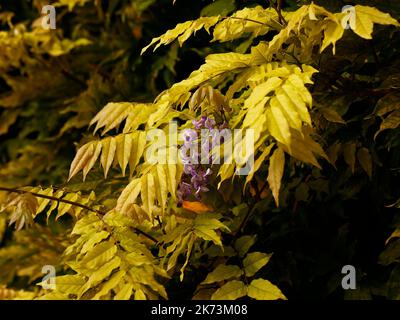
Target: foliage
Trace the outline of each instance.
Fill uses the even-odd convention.
[[[42,2],[37,0],[29,7],[18,3],[5,8],[1,15],[5,29],[0,34],[3,49],[0,56],[1,94],[0,132],[3,136],[0,190],[9,191],[2,199],[0,265],[1,295],[7,298],[66,299],[164,299],[180,297],[181,286],[195,299],[235,299],[246,297],[263,300],[305,297],[344,297],[340,283],[342,265],[354,264],[358,272],[358,289],[344,295],[348,299],[382,297],[398,299],[400,224],[398,215],[399,131],[398,44],[400,8],[368,1],[355,5],[355,23],[349,21],[349,30],[342,27],[348,16],[341,9],[341,1],[333,1],[325,7],[313,2],[287,1],[256,1],[251,5],[237,1],[218,0],[203,8],[201,17],[183,22],[168,21],[172,28],[157,38],[159,12],[185,12],[188,6],[178,0],[175,7],[169,1],[110,1],[107,5],[99,1],[56,1],[61,28],[51,31],[42,29],[38,18]],[[254,143],[253,153],[205,168],[189,168],[204,178],[200,186],[201,196],[182,198],[182,186],[188,176],[189,163],[174,158],[177,146],[172,143],[163,151],[171,162],[155,163],[149,157],[155,143],[145,137],[150,130],[158,129],[166,133],[168,141],[174,141],[171,130],[175,122],[178,130],[197,129],[206,122],[211,126],[245,130],[244,140],[224,139],[217,148],[227,150],[232,144],[235,155]],[[57,268],[56,288],[48,291],[41,277],[41,266],[50,264]],[[178,73],[178,43],[181,57],[205,59],[199,66],[187,65]],[[237,175],[251,155],[255,160],[248,176]],[[79,140],[73,160],[71,145]],[[155,29],[146,36],[145,25]],[[20,187],[27,185],[46,185],[50,187]],[[21,6],[25,11],[14,16]],[[89,126],[93,136],[84,131]]]

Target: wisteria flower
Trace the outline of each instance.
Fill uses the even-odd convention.
[[[202,116],[199,120],[193,120],[192,122],[196,130],[198,130],[202,128],[205,124],[206,120],[207,122],[207,118],[206,116]]]
[[[180,150],[181,157],[184,167],[184,173],[178,189],[178,196],[180,202],[193,196],[197,199],[201,199],[202,193],[209,192],[208,184],[209,177],[212,173],[212,169],[204,167],[204,164],[210,164],[212,157],[210,154],[210,142],[214,146],[220,143],[220,138],[219,131],[215,120],[206,116],[202,116],[199,120],[192,120],[195,129],[185,129],[183,133],[183,144]],[[197,147],[198,137],[198,133],[201,129],[201,164],[199,164],[200,156]]]

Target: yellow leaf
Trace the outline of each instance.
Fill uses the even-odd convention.
[[[72,231],[72,234],[77,234],[81,235],[86,234],[92,231],[93,232],[97,231],[97,230],[102,224],[102,223],[98,216],[94,213],[90,213],[81,219],[77,221]]]
[[[81,288],[79,292],[78,297],[79,298],[89,289],[98,284],[105,279],[111,274],[113,270],[119,267],[121,263],[121,258],[115,255],[112,259],[101,266],[92,273],[89,278],[85,285]]]
[[[132,294],[133,289],[133,285],[130,283],[125,283],[115,296],[114,299],[115,300],[129,300]]]
[[[51,292],[49,293],[44,295],[37,298],[37,300],[69,300],[68,296],[67,295],[55,292]]]
[[[38,198],[38,203],[39,205],[34,216],[35,216],[42,212],[45,208],[50,202],[51,201],[50,199]],[[53,189],[51,188],[47,188],[49,189],[39,190],[38,193],[40,194],[48,196],[53,196]]]
[[[123,131],[123,133],[128,133],[138,129],[139,125],[146,124],[148,120],[150,115],[157,111],[157,105],[156,105],[152,103],[151,104],[147,103],[139,103],[134,105],[133,105],[131,109],[128,113],[128,117],[126,118],[125,125]]]
[[[256,237],[255,235],[249,236],[251,235],[246,235],[237,239],[234,246],[239,255],[239,257],[243,257],[248,251],[252,245],[256,242]]]
[[[104,283],[100,291],[96,293],[96,295],[92,298],[95,300],[100,298],[108,293],[117,286],[125,275],[127,273],[123,270],[120,270],[114,274],[108,281]]]
[[[134,171],[136,167],[139,163],[141,157],[142,157],[146,144],[146,133],[142,131],[139,131],[135,133],[134,138],[132,142],[132,149],[129,161],[129,162],[130,173],[132,177]]]
[[[254,279],[250,284],[248,287],[248,293],[247,293],[249,297],[259,300],[276,300],[280,299],[287,300],[285,296],[284,296],[279,288],[267,280],[263,279]]]
[[[244,187],[245,188],[248,183],[252,180],[255,172],[257,172],[262,164],[268,156],[270,154],[271,150],[274,145],[274,143],[272,143],[265,148],[262,153],[257,159],[254,163],[254,166],[252,167],[250,172],[246,178],[246,181]]]
[[[294,107],[299,116],[302,121],[307,123],[307,124],[311,125],[311,118],[306,103],[309,103],[309,101],[304,101],[303,98],[298,91],[296,87],[291,84],[291,82],[287,81],[282,85],[280,93],[284,92],[287,99],[293,104],[292,108],[294,109]]]
[[[245,273],[247,277],[251,277],[252,276],[268,263],[272,255],[273,254],[267,254],[259,252],[252,252],[254,253],[249,253],[243,261],[243,265],[245,270]]]
[[[241,281],[233,280],[234,281],[230,281],[225,284],[220,288],[212,295],[211,300],[235,300],[244,296],[247,294],[247,288],[245,284]]]
[[[114,158],[116,151],[117,145],[116,141],[114,137],[111,137],[107,138],[102,141],[102,145],[101,164],[103,168],[104,172],[104,176],[106,179],[109,170],[113,163]]]
[[[267,111],[268,130],[275,139],[281,143],[288,146],[290,149],[291,136],[289,124],[281,109],[276,106],[272,105]]]
[[[56,290],[61,293],[68,294],[72,294],[77,295],[81,287],[85,284],[85,277],[78,275],[65,275],[63,276],[59,276],[55,278]]]
[[[291,142],[290,149],[285,144],[278,144],[282,149],[293,157],[297,159],[306,163],[309,163],[319,168],[320,166],[315,158],[314,154],[323,157],[329,161],[329,159],[319,144],[310,137],[311,129],[303,127],[302,133],[297,132],[299,131],[293,130],[291,132]]]
[[[246,34],[250,34],[253,36],[260,36],[266,34],[270,29],[269,25],[277,24],[277,12],[271,8],[264,9],[262,6],[256,6],[251,8],[246,8],[237,11],[230,17],[228,17],[216,25],[213,34],[213,41],[222,41],[220,42],[230,41],[242,37]]]
[[[248,114],[253,112],[255,112],[251,110],[257,105],[264,99],[268,96],[269,93],[275,90],[282,84],[282,80],[280,78],[276,77],[270,77],[264,82],[256,86],[252,91],[249,97],[245,100],[244,104],[244,108],[249,109]],[[247,123],[252,123],[255,119],[251,121],[248,121],[245,120],[243,126],[248,126]],[[253,116],[249,116],[249,118],[253,119],[254,117]]]
[[[177,199],[176,198],[177,180],[180,180],[180,174],[178,177],[177,169],[177,165],[171,164],[166,164],[165,170],[167,175],[168,190],[172,196],[173,199]]]
[[[159,205],[162,209],[164,211],[168,199],[167,198],[168,194],[167,175],[164,169],[165,169],[164,165],[156,165],[156,167],[154,171],[153,170],[154,174],[155,185],[157,200]]]
[[[196,237],[192,235],[188,243],[186,257],[185,261],[183,265],[180,270],[180,281],[183,281],[184,275],[184,271],[189,261],[193,247],[194,243],[196,239]]]
[[[155,188],[154,178],[151,172],[146,174],[141,177],[141,198],[143,203],[143,207],[151,220],[152,218],[152,212],[155,200],[155,192],[154,188]]]
[[[384,13],[373,7],[359,5],[355,5],[355,27],[354,32],[363,38],[368,39],[372,39],[373,27],[374,23],[385,25],[389,25],[400,26],[396,19],[392,18],[390,14]]]
[[[140,289],[137,289],[134,294],[134,300],[147,300],[145,293]]]
[[[354,143],[346,143],[343,149],[343,154],[345,162],[348,164],[351,169],[352,173],[354,173],[356,158],[356,144]]]
[[[173,243],[173,244],[168,247],[166,251],[166,254],[170,254],[172,251],[172,254],[169,259],[168,262],[166,270],[168,271],[175,267],[177,262],[177,260],[180,254],[183,253],[187,246],[187,244],[192,237],[192,234],[188,233],[190,234],[186,234],[182,239],[182,235],[178,235],[178,236]]]
[[[285,156],[283,151],[281,148],[277,148],[273,154],[270,158],[270,162],[267,180],[275,200],[276,205],[279,206],[279,192],[281,185],[281,181],[283,176],[285,161]]]
[[[50,206],[46,213],[47,217],[48,220],[50,216],[53,211],[58,207],[59,203],[60,202],[54,201],[53,201]],[[64,191],[62,190],[58,190],[54,195],[54,197],[59,198],[60,198],[64,195]]]
[[[222,182],[232,177],[234,173],[235,168],[235,164],[231,163],[223,163],[220,167],[218,174],[221,178],[221,179],[218,185],[218,187],[219,189],[222,183]]]
[[[209,284],[226,280],[233,278],[237,278],[241,276],[243,272],[238,266],[234,265],[229,265],[219,264],[213,271],[208,274],[205,280],[201,283],[202,285],[207,284]]]
[[[217,245],[222,246],[221,238],[219,234],[214,230],[221,229],[229,231],[229,228],[217,219],[213,217],[216,215],[205,213],[196,217],[193,224],[193,232],[199,237],[205,240],[213,241]]]
[[[125,171],[128,164],[132,149],[132,142],[133,138],[131,134],[120,134],[116,139],[117,148],[116,149],[117,154],[117,158],[119,165],[121,168],[123,176],[125,176]]]
[[[92,250],[95,245],[96,245],[103,240],[107,238],[110,234],[106,231],[102,230],[103,231],[97,232],[89,237],[84,243],[80,252],[80,254],[84,254]]]
[[[214,25],[219,21],[219,17],[202,17],[198,19],[191,21],[185,21],[187,22],[177,24],[175,28],[169,30],[161,36],[153,39],[149,45],[142,49],[141,54],[142,54],[152,45],[156,44],[153,51],[155,51],[158,47],[162,45],[166,45],[172,42],[176,39],[178,39],[181,46],[193,33],[194,33],[204,27],[207,30]]]
[[[400,238],[400,228],[399,228],[395,229],[395,230],[385,242],[385,245],[387,245],[391,239],[396,238]]]
[[[141,190],[141,186],[142,186],[140,177],[136,179],[133,179],[125,188],[122,192],[117,201],[116,209],[117,211],[122,213],[126,213],[128,209],[131,204],[135,203],[136,200]]]
[[[324,26],[324,37],[320,50],[321,54],[331,43],[333,47],[333,54],[337,53],[336,52],[336,42],[343,37],[344,31],[345,30],[337,18],[333,20],[327,20]]]
[[[271,107],[277,108],[281,110],[288,122],[290,126],[291,127],[297,130],[301,130],[302,126],[302,121],[297,111],[296,106],[292,103],[290,98],[285,94],[283,90],[277,90],[276,95],[276,96],[271,99],[270,102]]]
[[[372,158],[370,153],[368,149],[364,147],[362,148],[360,148],[357,152],[357,158],[361,166],[368,175],[371,180],[372,178]]]
[[[131,103],[123,102],[125,103],[109,103],[91,120],[90,125],[97,123],[93,133],[96,133],[100,128],[104,127],[102,134],[103,135],[109,131],[117,127],[121,122],[127,118],[130,112],[132,112],[132,107],[135,106]]]
[[[389,114],[382,122],[379,129],[374,136],[374,140],[378,135],[378,134],[385,130],[390,129],[394,129],[399,127],[400,125],[400,109],[398,110],[396,110]]]
[[[59,206],[58,207],[58,212],[56,217],[56,221],[57,220],[64,215],[69,212],[73,208],[72,204],[64,203],[60,202]],[[63,199],[75,202],[78,200],[79,196],[79,194],[77,193],[68,193]]]
[[[309,6],[302,6],[296,11],[291,13],[290,18],[287,25],[270,41],[268,46],[268,50],[265,55],[267,60],[271,60],[272,55],[279,51],[283,44],[289,39],[293,32],[297,31],[302,22],[309,14]]]
[[[211,241],[215,244],[222,247],[222,242],[220,237],[214,230],[210,229],[205,226],[197,226],[194,231],[195,235],[207,241]]]
[[[319,110],[322,114],[326,120],[337,123],[346,124],[346,123],[336,110],[335,110],[331,108],[320,108]]]
[[[87,165],[90,161],[93,155],[95,150],[94,147],[95,142],[90,142],[90,143],[83,145],[78,151],[74,159],[71,164],[68,181]]]
[[[103,265],[108,261],[115,255],[117,251],[117,247],[111,242],[110,241],[106,241],[99,244],[86,254],[81,263],[89,268],[97,268]]]

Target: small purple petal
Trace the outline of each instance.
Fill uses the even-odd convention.
[[[206,119],[204,126],[205,124],[205,127],[209,129],[213,129],[216,124],[215,120],[211,118],[207,118],[207,121]]]

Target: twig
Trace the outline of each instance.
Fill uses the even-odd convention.
[[[249,207],[248,211],[245,216],[241,222],[239,226],[236,230],[233,235],[233,239],[237,239],[236,238],[240,233],[241,235],[242,230],[246,224],[250,216],[253,212],[257,203],[261,200],[261,192],[257,185],[258,184],[252,184],[252,181],[251,183],[256,191],[255,199],[255,203],[251,205],[249,205]]]
[[[111,231],[109,226],[104,221],[101,216],[107,215],[106,214],[106,212],[96,209],[90,207],[76,202],[56,197],[37,193],[23,190],[16,189],[12,188],[0,187],[0,191],[4,191],[13,193],[22,194],[30,194],[36,197],[42,198],[63,203],[65,203],[78,207],[82,208],[88,211],[96,213],[97,215],[101,215],[99,218],[104,224],[111,234]],[[139,234],[144,236],[149,239],[153,242],[158,244],[160,242],[159,241],[150,235],[136,227],[133,227],[134,231]]]
[[[274,8],[278,15],[279,20],[280,24],[288,25],[284,17],[283,16],[281,11],[282,11],[283,0],[277,0],[277,3],[275,4],[273,4],[273,8]]]

